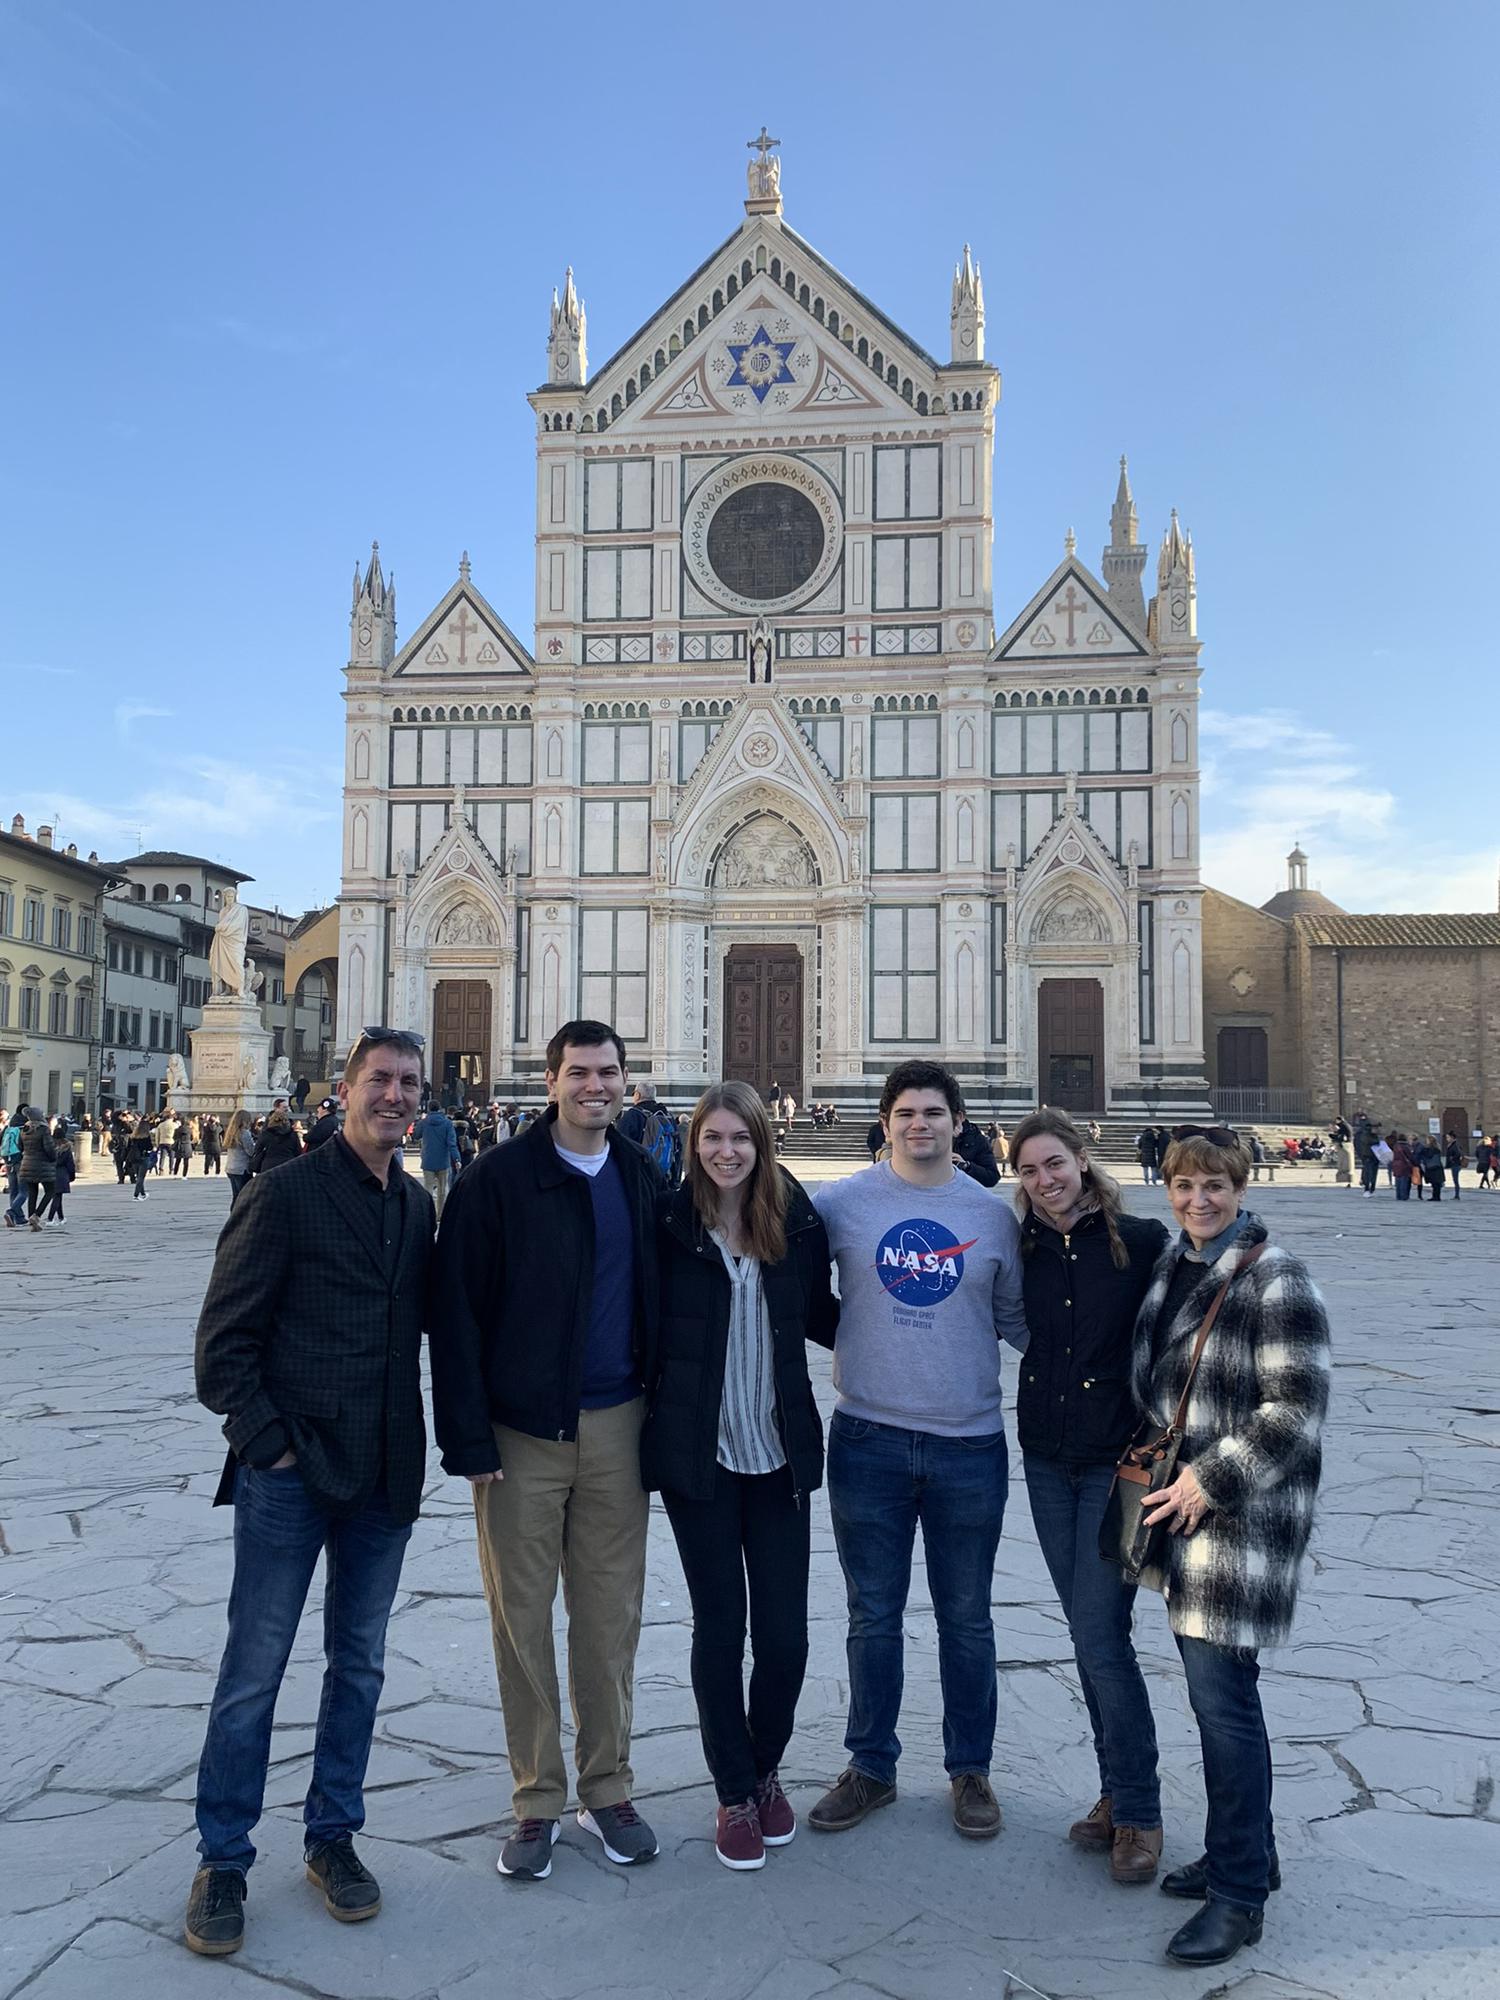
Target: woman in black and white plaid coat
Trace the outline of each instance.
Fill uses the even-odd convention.
[[[1181,1237],[1162,1254],[1136,1324],[1132,1389],[1154,1427],[1170,1424],[1188,1374],[1196,1335],[1221,1285],[1229,1286],[1193,1382],[1177,1479],[1147,1503],[1168,1530],[1160,1565],[1144,1571],[1141,1582],[1164,1593],[1200,1733],[1208,1808],[1204,1857],[1161,1881],[1166,1893],[1205,1899],[1204,1908],[1170,1941],[1169,1957],[1191,1964],[1218,1963],[1260,1936],[1267,1891],[1280,1885],[1271,1815],[1271,1758],[1257,1686],[1259,1648],[1284,1641],[1290,1630],[1321,1470],[1320,1434],[1330,1386],[1329,1330],[1324,1303],[1300,1259],[1269,1241],[1265,1225],[1241,1206],[1250,1160],[1231,1132],[1180,1127],[1161,1167]]]

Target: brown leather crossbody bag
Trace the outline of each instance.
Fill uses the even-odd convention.
[[[1143,1570],[1158,1561],[1166,1529],[1143,1514],[1143,1500],[1173,1483],[1183,1442],[1189,1398],[1205,1346],[1234,1279],[1257,1262],[1266,1246],[1263,1242],[1252,1249],[1217,1290],[1196,1337],[1190,1365],[1170,1426],[1158,1431],[1147,1418],[1118,1463],[1099,1530],[1100,1558],[1120,1564],[1129,1583],[1137,1583]]]

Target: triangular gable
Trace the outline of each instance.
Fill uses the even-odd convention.
[[[686,784],[675,816],[679,833],[691,826],[704,799],[717,800],[732,788],[771,779],[820,802],[825,813],[837,821],[842,815],[837,793],[825,767],[779,700],[766,688],[757,688],[738,704]]]
[[[1075,873],[1097,877],[1116,901],[1120,900],[1121,871],[1108,848],[1084,816],[1076,792],[1070,789],[1062,802],[1062,810],[1031,854],[1022,858],[1024,880],[1023,893],[1028,899],[1051,888],[1052,877]]]
[[[514,896],[502,869],[465,814],[460,791],[452,821],[414,879],[405,901],[407,938],[422,934],[433,913],[433,904],[445,902],[451,892],[459,890],[474,892],[481,905],[497,911],[507,932],[512,928],[509,915]]]
[[[1069,555],[997,641],[989,656],[991,660],[1037,665],[1066,660],[1071,665],[1102,661],[1150,658],[1150,649],[1110,604],[1106,590],[1073,555]]]
[[[460,578],[400,651],[390,670],[392,677],[532,675],[535,664],[530,654],[470,582]]]
[[[917,392],[936,392],[939,364],[807,243],[774,217],[749,218],[624,345],[591,375],[585,394],[608,412],[610,431],[639,422],[720,413],[742,420],[782,421],[792,409],[847,407],[889,408],[909,421]],[[775,346],[790,340],[797,344],[783,373],[763,351],[750,370],[732,348]],[[875,373],[870,357],[878,350],[894,385]],[[827,385],[828,367],[847,385],[843,394]],[[899,393],[904,382],[913,392],[910,401]],[[827,330],[836,319],[839,335]],[[862,342],[868,359],[857,357]]]

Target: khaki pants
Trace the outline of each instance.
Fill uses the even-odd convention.
[[[429,1170],[424,1168],[421,1173],[424,1185],[433,1198],[437,1217],[441,1218],[449,1186],[449,1169]]]
[[[644,1398],[611,1408],[581,1411],[575,1442],[542,1441],[500,1425],[494,1429],[505,1479],[474,1487],[481,1569],[490,1616],[517,1818],[561,1818],[568,1796],[552,1616],[560,1573],[566,1604],[569,1694],[574,1723],[578,1799],[588,1809],[617,1804],[634,1790],[629,1757],[633,1710],[633,1677],[644,1586],[648,1499],[640,1484],[639,1447]]]

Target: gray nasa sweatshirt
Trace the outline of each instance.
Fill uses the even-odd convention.
[[[1008,1204],[961,1172],[937,1188],[918,1187],[903,1180],[887,1162],[811,1191],[837,1266],[841,1304],[832,1371],[839,1410],[854,1418],[947,1436],[978,1436],[1002,1430],[998,1340],[1024,1351],[1027,1337],[1022,1298],[1018,1223]]]

